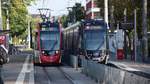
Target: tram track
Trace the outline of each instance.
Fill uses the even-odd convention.
[[[68,79],[68,82],[69,80],[71,84],[77,84],[70,75],[67,74],[67,73],[63,71],[61,67],[56,68],[63,74],[66,79]]]
[[[50,76],[46,68],[47,67],[44,67],[42,68],[48,81],[48,84],[52,84],[52,82],[50,81],[52,81]]]
[[[42,67],[42,69],[45,75],[46,79],[48,83],[49,84],[77,84],[70,75],[65,72],[61,67]],[[60,82],[61,83],[57,82],[60,81],[60,80],[59,76],[60,77],[64,77],[61,79],[61,81],[62,79],[64,83],[62,83]],[[53,74],[56,73],[56,75]],[[53,73],[53,71],[54,71],[54,72]],[[66,82],[64,82],[64,81],[65,81]]]

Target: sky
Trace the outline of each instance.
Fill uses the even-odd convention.
[[[68,13],[67,8],[68,7],[72,7],[75,3],[76,2],[81,2],[84,7],[85,5],[86,1],[85,3],[86,0],[44,0],[44,3],[43,0],[37,0],[33,3],[32,4],[32,5],[28,7],[28,10],[30,14],[39,14],[38,10],[36,9],[41,8],[48,8],[52,10],[51,13],[52,16],[59,16],[65,14],[67,14]]]

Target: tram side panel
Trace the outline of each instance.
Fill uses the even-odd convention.
[[[71,64],[71,55],[76,56],[78,56],[79,52],[79,42],[80,44],[79,37],[79,24],[78,23],[70,27],[64,29],[63,32],[63,48],[64,52],[63,58],[64,60],[62,61],[69,65]]]

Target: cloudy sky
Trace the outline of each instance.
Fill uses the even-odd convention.
[[[38,10],[36,9],[41,8],[50,8],[52,10],[51,14],[53,15],[51,16],[56,16],[60,15],[67,14],[67,9],[65,8],[70,7],[72,7],[75,3],[76,2],[81,2],[84,7],[85,5],[85,1],[87,0],[36,0],[36,2],[34,3],[32,3],[32,5],[28,7],[28,10],[30,14],[38,14]]]

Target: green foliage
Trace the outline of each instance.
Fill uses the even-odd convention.
[[[76,21],[80,21],[85,18],[85,14],[84,7],[82,7],[80,3],[76,3],[72,10],[73,10],[74,14],[75,12]]]
[[[84,7],[82,7],[80,3],[76,3],[72,8],[71,12],[70,10],[69,13],[67,21],[71,22],[72,23],[76,22],[77,21],[82,21],[80,20],[85,19],[85,12]]]
[[[133,11],[135,8],[140,9],[142,4],[142,1],[141,3],[142,0],[108,0],[109,4],[109,10],[111,10],[111,6],[114,6],[114,16],[115,20],[120,20],[118,21],[123,20],[123,15],[125,7],[127,10],[128,17],[131,17],[133,15]],[[97,2],[99,7],[102,8],[103,12],[104,10],[103,11],[104,7],[104,0],[98,0],[98,2]]]
[[[111,6],[114,6],[114,14],[113,12],[114,16],[115,22],[119,22],[118,21],[122,22],[124,18],[124,10],[126,7],[127,11],[127,22],[133,22],[134,18],[134,9],[137,9],[137,23],[138,29],[137,31],[139,36],[137,37],[141,38],[142,34],[142,6],[143,0],[108,0],[109,4],[109,13],[111,9],[112,11]],[[103,10],[104,12],[104,0],[98,0],[98,2],[97,2],[99,7],[103,9],[101,11],[102,15],[101,13],[102,16],[104,14]],[[146,0],[148,1],[148,13],[147,11],[148,15],[148,25],[150,25],[150,0]],[[148,26],[149,31],[150,30],[150,26]]]
[[[61,21],[62,25],[64,28],[67,27],[67,17],[68,16],[64,15],[61,17]]]
[[[6,13],[7,8],[9,11],[10,28],[11,32],[11,36],[13,37],[17,36],[16,37],[20,36],[21,37],[20,35],[24,35],[25,32],[28,27],[27,26],[27,20],[28,22],[27,17],[28,13],[27,8],[28,4],[29,6],[30,4],[33,0],[10,0],[10,2],[10,3],[7,2],[9,2],[9,0],[5,1],[7,0],[2,0],[2,3],[5,2],[7,3],[9,3],[8,4],[1,5],[4,7],[2,12],[3,14],[3,19],[4,17],[3,22],[4,27],[6,30],[6,24],[5,26],[6,22],[6,16],[7,18]]]
[[[28,14],[27,11],[25,4],[23,3],[19,0],[13,0],[12,2],[11,0],[10,13],[10,26],[12,33],[12,37],[21,35],[21,33],[22,35],[25,30],[26,30],[27,26],[27,22],[26,15]]]
[[[37,29],[37,25],[40,21],[41,23],[41,18],[37,17],[36,18],[30,17],[31,19],[31,25],[33,37],[35,34],[35,30]]]

